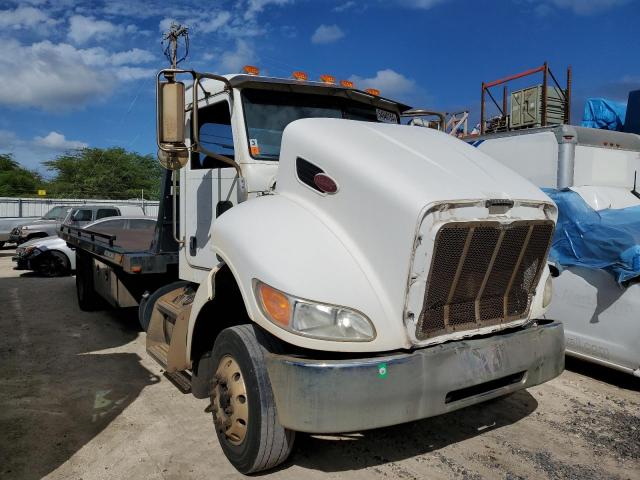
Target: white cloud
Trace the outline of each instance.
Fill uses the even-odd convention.
[[[572,10],[575,14],[582,15],[591,15],[602,11],[629,3],[630,0],[537,0],[536,3],[538,3],[537,9],[538,13],[543,14],[549,13],[549,7],[553,7]]]
[[[115,70],[115,74],[117,79],[123,81],[130,81],[143,79],[147,78],[148,79],[153,78],[157,71],[156,69],[125,66],[124,66]]]
[[[201,32],[205,33],[209,33],[214,32],[218,30],[225,25],[230,21],[232,16],[230,12],[226,11],[222,11],[208,17],[199,22],[198,27]]]
[[[262,12],[268,5],[272,5],[281,6],[288,4],[293,3],[294,0],[248,0],[247,4],[247,8],[245,12],[245,19],[253,19],[257,14]]]
[[[420,9],[429,9],[447,0],[397,0],[397,3],[401,5],[406,7]]]
[[[46,28],[56,25],[59,21],[52,18],[42,11],[32,7],[19,7],[12,10],[0,10],[0,28],[9,28],[14,30],[40,28],[44,27]]]
[[[110,22],[105,20],[97,20],[92,17],[87,17],[80,15],[73,15],[69,20],[69,27],[68,38],[77,44],[83,44],[95,37],[98,40],[106,39],[109,35],[113,34],[118,30],[117,26]]]
[[[147,63],[155,60],[156,58],[151,52],[137,48],[130,49],[132,50],[110,53],[105,51],[104,56],[105,56],[104,63],[108,63],[115,66],[130,64],[134,64]]]
[[[0,130],[0,152],[12,153],[15,159],[19,161],[23,166],[40,171],[40,173],[46,176],[42,162],[53,158],[64,151],[86,148],[88,144],[78,140],[68,140],[64,134],[54,131],[49,132],[46,136],[36,136],[31,139],[20,138],[15,132],[5,130]]]
[[[38,136],[34,137],[34,144],[48,149],[61,151],[86,148],[89,144],[75,140],[68,140],[63,134],[53,131],[44,137]]]
[[[356,7],[356,2],[352,0],[350,0],[333,8],[333,11],[338,12],[343,12],[352,8]]]
[[[241,68],[245,65],[254,63],[256,56],[253,48],[251,44],[245,40],[239,39],[236,42],[235,49],[224,51],[220,56],[220,60],[218,68],[223,72],[226,73],[240,72]]]
[[[344,37],[345,35],[343,31],[336,25],[329,25],[321,24],[316,30],[313,34],[311,38],[312,43],[317,44],[325,44],[332,43]]]
[[[416,84],[414,80],[410,79],[399,73],[391,69],[379,70],[374,77],[368,78],[363,78],[355,75],[349,78],[356,84],[356,87],[361,89],[372,88],[380,89],[382,95],[387,97],[406,96],[416,92]]]
[[[151,54],[137,48],[123,52],[108,52],[102,48],[79,49],[69,44],[55,44],[48,41],[40,42],[27,46],[12,40],[5,43],[5,52],[0,58],[0,77],[3,87],[0,91],[0,104],[41,108],[47,110],[69,110],[77,108],[96,98],[104,98],[109,95],[114,85],[109,75],[115,75],[117,79],[125,81],[145,77],[152,78],[154,71],[125,65],[137,61],[147,61],[153,58]]]

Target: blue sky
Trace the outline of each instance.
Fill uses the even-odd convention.
[[[306,70],[313,79],[324,73],[355,80],[359,87],[379,87],[383,95],[426,108],[444,110],[470,109],[477,119],[481,83],[548,62],[558,78],[563,78],[567,64],[574,66],[574,122],[580,122],[584,98],[597,95],[624,101],[629,90],[640,88],[640,34],[640,0],[271,0],[147,1],[0,0],[0,81],[0,152],[13,152],[17,161],[46,175],[42,162],[72,148],[120,146],[143,153],[155,153],[154,122],[154,73],[166,63],[160,47],[160,33],[174,19],[190,26],[192,52],[184,66],[220,73],[238,72],[244,64],[254,64],[271,75],[288,77],[293,70]],[[521,87],[536,80],[512,85]]]

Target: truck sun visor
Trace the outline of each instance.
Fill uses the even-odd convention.
[[[549,258],[559,266],[580,266],[608,270],[620,284],[640,276],[640,206],[617,209],[593,210],[575,191],[550,189],[544,188],[545,193],[551,197],[558,206],[559,216]]]

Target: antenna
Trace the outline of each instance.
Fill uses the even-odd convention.
[[[163,52],[169,61],[172,69],[176,69],[179,63],[180,63],[187,58],[189,51],[189,40],[188,27],[172,22],[168,32],[163,35],[161,44],[164,46]],[[182,57],[178,58],[179,41],[183,37],[183,45],[184,53]]]

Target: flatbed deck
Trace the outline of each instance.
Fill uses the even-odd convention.
[[[99,229],[89,229],[63,225],[59,234],[67,243],[70,247],[90,253],[94,257],[106,264],[121,269],[126,273],[139,274],[154,274],[167,272],[169,265],[178,265],[178,252],[156,252],[152,250],[155,236],[154,230],[139,230],[117,229],[103,227]]]

